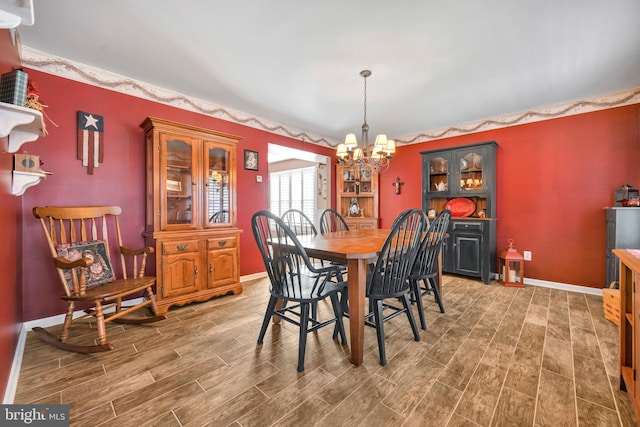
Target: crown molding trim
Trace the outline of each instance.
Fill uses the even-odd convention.
[[[602,96],[556,105],[502,116],[429,131],[398,138],[395,141],[407,145],[445,138],[525,124],[597,111],[611,108],[640,103],[640,87]]]
[[[101,69],[46,53],[26,46],[22,46],[22,65],[43,72],[87,84],[183,109],[211,116],[217,118],[277,134],[331,148],[338,144],[323,137],[226,107],[133,79]]]
[[[22,63],[26,66],[47,73],[110,90],[191,111],[303,141],[334,149],[339,142],[229,108],[110,72],[46,53],[26,46],[22,46]],[[591,112],[622,106],[640,103],[640,87],[616,93],[505,115],[394,138],[398,145],[407,145],[445,138],[514,126]]]

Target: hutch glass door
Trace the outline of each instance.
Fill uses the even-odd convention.
[[[164,218],[166,226],[188,224],[193,226],[193,217],[192,213],[193,203],[193,148],[190,140],[185,140],[181,138],[173,138],[169,135],[166,139],[166,159],[164,183],[165,183],[164,199],[165,209],[162,211],[167,213]]]
[[[212,144],[208,144],[206,150],[207,171],[206,186],[206,217],[210,225],[216,225],[223,224],[227,226],[231,224],[230,209],[231,202],[230,185],[231,174],[230,173],[230,154],[228,150]]]

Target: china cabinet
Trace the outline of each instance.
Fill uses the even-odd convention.
[[[619,358],[620,389],[628,392],[636,418],[640,420],[640,382],[637,378],[637,371],[640,366],[640,352],[638,348],[640,341],[640,329],[634,325],[640,314],[640,300],[636,292],[637,286],[640,279],[640,250],[634,249],[614,249],[613,252],[620,260],[619,272],[620,276],[620,327]]]
[[[338,165],[336,172],[337,192],[336,209],[344,218],[350,229],[378,228],[379,224],[378,197],[378,176],[365,167],[358,168],[356,167],[348,169]]]
[[[480,277],[486,285],[490,282],[491,272],[495,272],[496,248],[496,149],[499,145],[494,141],[444,149],[422,151],[422,195],[424,211],[435,210],[436,215],[446,208],[452,210],[452,216],[443,248],[443,271],[468,276]]]
[[[236,148],[239,137],[150,117],[140,125],[145,130],[146,146],[146,226],[144,235],[156,247],[156,265],[158,306],[160,313],[165,313],[171,305],[181,305],[230,293],[236,294],[242,292],[239,277],[239,230],[236,225]]]

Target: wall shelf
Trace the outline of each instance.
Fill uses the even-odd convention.
[[[37,185],[40,181],[46,177],[47,173],[41,172],[35,172],[17,171],[13,170],[12,194],[18,196],[23,195],[26,190],[30,187]]]
[[[8,152],[13,153],[17,152],[24,143],[31,142],[44,135],[43,131],[44,127],[43,116],[41,112],[30,108],[22,107],[7,103],[0,102],[0,138],[8,137]]]

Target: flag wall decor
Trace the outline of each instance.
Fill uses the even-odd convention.
[[[82,160],[82,165],[87,167],[87,173],[92,175],[94,168],[96,168],[103,162],[104,152],[104,123],[103,116],[81,111],[78,111],[77,156],[78,160]]]

